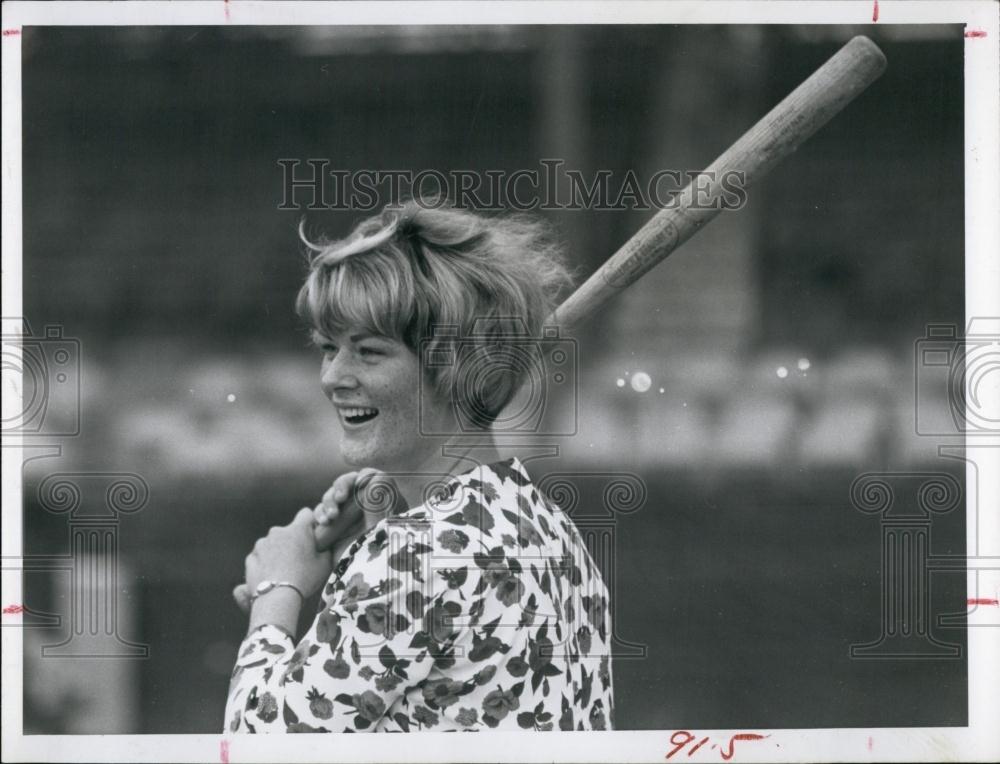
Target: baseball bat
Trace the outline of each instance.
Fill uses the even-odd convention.
[[[707,183],[696,187],[696,180],[688,184],[668,206],[657,213],[549,316],[547,323],[565,329],[576,325],[607,300],[633,283],[682,245],[721,211],[718,201],[722,191],[722,179],[742,172],[745,189],[764,176],[830,120],[880,76],[886,68],[885,56],[875,43],[865,36],[856,36],[743,135],[706,169]]]
[[[563,328],[574,326],[614,295],[624,290],[672,253],[717,215],[723,207],[716,203],[722,192],[722,180],[734,172],[743,173],[743,187],[748,188],[801,145],[877,79],[885,71],[886,59],[878,46],[867,37],[857,35],[741,137],[706,169],[708,184],[699,186],[693,181],[682,190],[674,204],[658,212],[550,315],[545,323]],[[355,496],[350,499],[336,522],[327,526],[316,525],[317,549],[327,549],[338,539],[353,532],[363,518]],[[243,583],[234,592],[234,597],[242,609],[249,610],[252,594]],[[365,487],[360,483],[355,489],[355,495]]]

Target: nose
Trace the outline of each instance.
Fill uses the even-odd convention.
[[[321,370],[321,386],[325,395],[330,399],[336,391],[353,390],[360,386],[359,381],[349,355],[342,351],[338,351],[332,358],[324,359]]]

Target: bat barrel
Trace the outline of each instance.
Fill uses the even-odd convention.
[[[711,164],[700,178],[686,186],[671,203],[652,218],[550,316],[547,322],[568,330],[596,310],[598,306],[634,282],[675,250],[721,211],[722,180],[739,173],[743,189],[750,186],[796,149],[838,113],[882,74],[886,66],[885,56],[875,43],[862,35],[853,38]]]

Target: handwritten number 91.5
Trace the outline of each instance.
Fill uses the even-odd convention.
[[[739,733],[731,736],[725,747],[718,750],[723,761],[728,761],[735,755],[735,742],[740,741],[750,741],[763,739],[768,736],[753,733]],[[678,730],[672,734],[670,740],[674,747],[666,754],[665,758],[669,759],[683,749],[690,743],[696,739],[695,735],[685,730]],[[691,756],[700,748],[710,741],[710,737],[706,736],[701,739],[687,751],[687,756]],[[711,748],[716,749],[719,744],[713,743]]]

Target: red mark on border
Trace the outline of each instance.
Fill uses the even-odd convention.
[[[969,30],[964,33],[964,37],[969,38],[983,38],[987,37],[987,32],[984,30]]]
[[[879,5],[878,0],[874,0],[873,12],[872,17],[872,22],[875,23],[879,20]]]
[[[869,752],[873,751],[873,738],[874,737],[870,736],[867,739],[867,749]]]
[[[21,29],[12,28],[10,29],[4,29],[1,34],[5,37],[12,36],[16,36],[21,34]]]
[[[224,10],[226,21],[229,21],[230,17],[229,0],[223,0],[224,4]]]
[[[12,604],[3,608],[3,614],[21,614],[24,610],[23,606],[19,604]]]
[[[219,755],[221,764],[229,764],[229,741],[225,740],[221,740],[219,748]]]
[[[976,605],[995,606],[1000,606],[1000,600],[993,598],[968,598],[966,604],[972,606]]]

